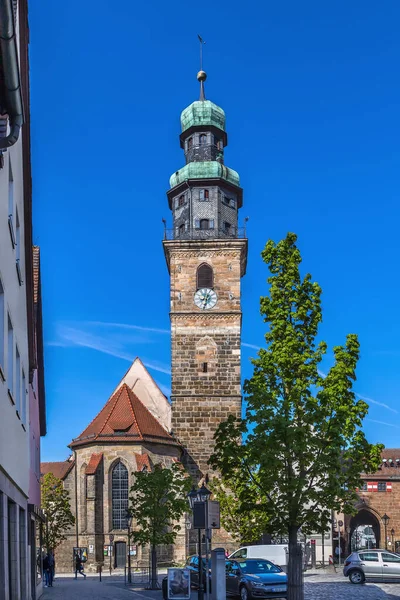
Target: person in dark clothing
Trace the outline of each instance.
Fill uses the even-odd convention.
[[[86,578],[86,574],[83,571],[83,563],[81,558],[78,553],[77,555],[76,553],[75,560],[75,579],[77,579],[77,575],[78,573],[82,575],[85,579]]]
[[[47,552],[43,560],[43,570],[45,578],[45,587],[52,587],[52,566],[49,554]]]

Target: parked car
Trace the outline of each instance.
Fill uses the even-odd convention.
[[[366,578],[383,579],[387,580],[396,579],[400,579],[400,555],[386,550],[375,549],[373,550],[361,550],[353,553],[345,560],[343,572],[344,576],[348,577],[352,584],[363,584]]]
[[[199,564],[197,555],[193,555],[188,557],[185,566],[185,568],[189,569],[190,573],[191,581],[191,586],[197,590],[199,586],[199,571],[198,566]],[[202,573],[203,581],[203,587],[205,590],[206,568],[206,559],[202,557],[202,563],[203,569]],[[211,590],[211,560],[209,560],[209,580],[210,592]]]
[[[285,571],[287,570],[288,558],[289,557],[287,544],[272,544],[268,545],[263,545],[245,546],[238,549],[227,558],[232,559],[241,559],[260,558],[271,561],[273,563],[279,566]]]
[[[226,563],[226,589],[227,595],[236,595],[240,596],[241,600],[249,600],[259,598],[287,598],[287,575],[280,567],[267,560],[261,559],[252,559],[234,560],[228,559]]]

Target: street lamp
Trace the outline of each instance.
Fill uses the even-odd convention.
[[[387,526],[390,519],[390,517],[385,513],[382,518],[383,524],[384,522],[385,538],[385,548],[387,551]]]
[[[131,560],[130,545],[131,529],[133,517],[128,508],[126,511],[126,515],[128,534],[128,583],[132,583],[131,572]]]
[[[188,494],[188,498],[191,510],[194,510],[195,505],[202,503],[204,506],[204,512],[206,517],[207,512],[206,508],[206,504],[212,493],[206,487],[203,483],[200,489],[196,489],[194,485],[192,489]],[[198,600],[204,600],[203,572],[201,544],[202,543],[201,534],[201,528],[198,528],[198,575],[199,583],[198,596]],[[206,527],[207,529],[207,523],[205,523]],[[206,565],[206,569],[209,567]]]
[[[392,543],[392,547],[391,550],[394,551],[395,551],[394,548],[394,540],[395,530],[393,527],[391,530]]]

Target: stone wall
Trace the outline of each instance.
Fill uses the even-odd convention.
[[[232,414],[240,416],[241,408],[240,336],[241,332],[240,279],[243,272],[244,255],[246,248],[246,240],[166,243],[165,248],[171,276],[171,334],[172,356],[172,429],[175,436],[186,449],[185,462],[193,476],[198,479],[209,470],[207,463],[214,446],[213,438],[219,423]],[[218,297],[216,307],[207,311],[197,308],[194,303],[194,295],[197,289],[197,269],[204,262],[212,267],[214,272],[214,289]]]

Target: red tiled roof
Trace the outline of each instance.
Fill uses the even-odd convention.
[[[42,476],[48,473],[52,473],[56,477],[62,480],[64,480],[74,466],[74,461],[63,461],[59,462],[47,462],[41,463],[40,470]]]
[[[144,468],[147,468],[148,471],[151,471],[151,464],[150,459],[148,454],[142,454],[144,455],[136,454],[135,455],[137,466],[137,471],[143,471]]]
[[[151,441],[177,445],[178,443],[161,425],[134,393],[127,384],[123,384],[113,395],[95,418],[79,437],[73,440],[69,447],[91,443],[95,441],[105,442],[128,441],[132,442],[136,440],[143,441]]]
[[[381,452],[382,462],[378,470],[374,473],[362,474],[362,479],[368,480],[369,479],[385,480],[392,479],[400,479],[400,448],[386,448]],[[398,459],[398,462],[395,460]]]
[[[88,475],[93,475],[95,474],[100,463],[103,457],[103,453],[93,453],[85,470],[85,474]]]

